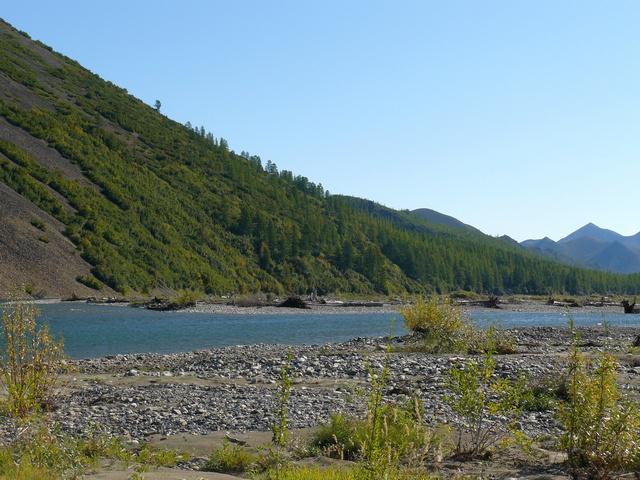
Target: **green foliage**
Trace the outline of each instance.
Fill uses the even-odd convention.
[[[264,477],[257,477],[269,480],[275,479],[282,480],[362,480],[363,478],[360,471],[356,467],[336,466],[325,467],[309,466],[291,466],[280,472],[276,478],[272,472],[268,472]],[[388,480],[434,480],[440,477],[428,474],[423,470],[397,467],[390,470],[385,477],[379,477]]]
[[[214,450],[202,470],[209,471],[227,473],[240,473],[248,471],[257,461],[257,456],[253,454],[243,447],[239,445],[230,443],[226,438],[223,443],[222,447]]]
[[[109,436],[92,431],[81,437],[76,437],[63,434],[57,429],[42,423],[35,422],[28,425],[18,441],[10,446],[0,448],[0,479],[15,479],[32,480],[74,478],[79,478],[89,469],[93,468],[105,459],[115,460],[136,466],[136,470],[143,470],[149,467],[174,467],[180,461],[189,460],[188,454],[143,445],[136,450],[127,449],[119,438]]]
[[[585,359],[575,344],[570,354],[567,371],[567,400],[559,405],[558,416],[565,429],[560,441],[561,447],[566,451],[573,478],[608,479],[625,472],[636,472],[640,470],[640,412],[637,403],[622,398],[616,378],[617,363],[611,354],[601,353],[594,370],[590,371]]]
[[[367,415],[363,422],[356,424],[354,444],[359,446],[357,477],[364,480],[373,480],[383,478],[391,478],[403,461],[405,465],[420,466],[436,444],[431,433],[423,424],[422,402],[416,397],[406,406],[402,407],[383,403],[383,393],[390,373],[389,366],[390,347],[387,347],[384,364],[378,372],[369,367],[370,389],[367,405]]]
[[[7,397],[1,406],[11,415],[21,418],[25,418],[37,413],[52,405],[54,391],[63,363],[63,343],[54,339],[50,334],[46,325],[38,326],[36,320],[38,311],[32,304],[17,302],[3,307],[2,324],[4,342],[3,349],[0,353],[0,386],[6,389]]]
[[[370,469],[379,473],[401,461],[419,463],[427,457],[437,445],[436,439],[422,424],[422,407],[419,399],[414,398],[406,405],[383,404],[379,406],[379,421],[373,425],[372,412],[364,419],[351,418],[341,413],[332,415],[328,423],[321,426],[317,429],[311,441],[312,447],[320,449],[324,455],[343,460],[364,461],[366,470]],[[373,465],[376,461],[387,462],[387,466],[381,465]]]
[[[272,443],[276,446],[282,448],[286,448],[289,436],[288,422],[289,406],[289,401],[293,384],[289,374],[292,357],[291,351],[289,349],[285,364],[281,367],[277,395],[277,403],[276,420],[272,426]]]
[[[10,142],[0,140],[0,180],[66,225],[65,235],[72,240],[98,280],[120,292],[131,290],[145,292],[159,286],[218,294],[264,292],[302,294],[311,292],[326,293],[392,294],[453,291],[538,293],[567,292],[571,294],[596,292],[640,293],[640,275],[625,276],[579,269],[551,262],[495,239],[428,223],[406,212],[395,211],[361,199],[330,195],[319,185],[268,162],[264,167],[259,156],[230,150],[227,141],[197,127],[181,125],[65,57],[49,50],[60,66],[52,67],[40,57],[42,51],[5,23],[0,23],[0,72],[23,87],[32,107],[6,97],[0,101],[0,116],[37,139],[44,141],[81,170],[84,180],[76,180],[42,166],[26,152]]]
[[[405,326],[411,331],[419,334],[424,339],[426,349],[432,352],[448,353],[466,351],[472,339],[474,332],[473,327],[460,308],[454,306],[449,302],[440,303],[437,297],[433,296],[426,302],[420,297],[411,305],[402,308],[400,312],[404,318]]]
[[[355,460],[361,451],[362,446],[359,440],[362,435],[357,432],[362,430],[363,423],[342,413],[339,413],[331,415],[329,422],[321,426],[315,431],[311,442],[312,446],[320,449],[327,456],[344,460]]]
[[[40,219],[34,218],[30,220],[31,225],[32,225],[42,231],[46,231],[46,226]]]
[[[364,428],[359,438],[361,445],[361,466],[365,478],[373,480],[382,477],[391,466],[391,459],[384,456],[391,447],[386,429],[388,425],[385,420],[383,398],[384,389],[390,372],[389,363],[389,349],[387,349],[384,364],[380,370],[376,372],[373,368],[369,367],[370,391],[367,406],[367,415]]]
[[[276,395],[277,402],[276,407],[276,417],[274,422],[271,427],[272,433],[272,445],[269,449],[265,462],[279,479],[279,472],[287,465],[288,461],[286,454],[289,438],[289,400],[293,383],[290,377],[289,373],[292,357],[291,350],[289,350],[284,364],[280,370],[280,375]]]
[[[97,290],[101,290],[99,289],[103,288],[103,284],[93,276],[77,276],[76,279],[78,282],[83,284],[88,287]]]
[[[88,468],[93,466],[102,458],[111,458],[127,462],[131,456],[125,449],[118,439],[100,435],[89,434],[85,437],[73,437],[61,434],[58,430],[49,428],[46,424],[36,422],[27,426],[19,441],[11,446],[0,449],[0,478],[30,478],[39,479],[76,478]]]
[[[131,461],[143,465],[155,467],[175,467],[179,462],[188,460],[190,456],[186,453],[168,449],[153,447],[147,444],[143,444],[131,457]]]
[[[0,480],[40,480],[45,479],[56,480],[60,478],[60,474],[52,469],[35,465],[28,457],[22,458],[17,462],[9,449],[0,449]]]
[[[174,304],[182,308],[188,307],[190,306],[194,306],[201,297],[199,293],[189,290],[181,290],[177,292],[177,293],[173,301]]]
[[[482,329],[472,328],[467,347],[467,353],[476,354],[482,354],[490,347],[495,354],[506,355],[517,353],[517,347],[514,337],[503,329],[497,327],[495,323],[491,323],[487,328]]]
[[[526,411],[532,411],[539,412],[552,410],[557,406],[558,402],[567,398],[567,382],[566,377],[555,375],[554,376],[530,379],[528,380],[523,399],[523,409]]]
[[[457,455],[475,457],[485,455],[493,445],[504,437],[495,421],[499,417],[506,417],[509,421],[508,427],[510,431],[515,432],[515,423],[523,408],[524,400],[525,383],[523,379],[513,381],[507,378],[500,378],[495,375],[496,362],[494,356],[495,348],[491,342],[490,334],[482,360],[472,359],[465,365],[452,368],[449,372],[448,386],[451,393],[445,398],[455,412],[464,419],[464,425],[459,425],[457,447]]]
[[[516,346],[513,338],[504,331],[497,328],[494,324],[483,330],[477,329],[461,308],[452,305],[447,298],[441,303],[436,296],[432,296],[427,302],[419,298],[411,305],[404,306],[400,311],[404,318],[405,326],[411,331],[417,334],[421,343],[417,345],[413,345],[408,348],[431,353],[483,353],[489,344],[494,351],[499,354],[511,354],[516,352]]]

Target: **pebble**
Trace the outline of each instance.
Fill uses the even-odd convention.
[[[268,430],[275,419],[278,381],[289,351],[293,354],[289,374],[293,381],[289,410],[290,428],[312,427],[327,421],[331,414],[341,412],[362,417],[366,409],[369,367],[378,372],[388,360],[389,377],[385,387],[385,402],[404,403],[417,394],[422,399],[425,409],[425,419],[431,424],[460,422],[444,399],[449,368],[470,361],[470,356],[432,355],[420,353],[390,353],[387,358],[383,347],[389,340],[384,338],[359,338],[341,344],[292,346],[266,345],[239,346],[173,354],[116,355],[72,362],[75,370],[85,375],[85,382],[75,382],[51,415],[63,431],[80,434],[98,427],[106,433],[126,436],[133,441],[142,441],[151,434],[173,435],[178,433],[205,434],[214,431]],[[515,378],[522,374],[530,378],[550,377],[559,373],[563,367],[559,356],[551,354],[568,349],[573,334],[566,328],[548,327],[529,327],[512,331],[519,350],[518,354],[497,356],[496,375]],[[640,331],[636,328],[611,328],[607,340],[601,328],[580,329],[585,349],[597,351],[605,346],[622,351]],[[556,434],[559,428],[552,412],[525,412],[519,420],[521,428],[530,436]],[[0,419],[0,443],[7,443],[15,436],[16,426],[8,419]],[[109,374],[115,377],[137,377],[134,384],[127,382],[117,385],[90,378],[98,374]],[[395,347],[414,341],[410,337],[392,339]],[[640,374],[640,366],[626,369],[629,375]],[[498,418],[493,421],[506,423],[508,419]]]

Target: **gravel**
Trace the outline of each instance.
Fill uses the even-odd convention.
[[[154,434],[170,435],[179,433],[204,434],[215,431],[268,430],[274,419],[278,380],[289,351],[292,356],[290,374],[294,383],[291,396],[289,421],[292,428],[312,427],[326,421],[333,412],[344,412],[351,415],[364,415],[370,370],[380,370],[384,362],[386,338],[362,338],[339,344],[300,346],[262,345],[240,346],[173,354],[120,355],[72,362],[77,378],[69,381],[55,411],[51,415],[64,432],[81,433],[94,429],[139,440]],[[424,403],[426,421],[431,424],[460,422],[445,401],[447,372],[453,366],[470,361],[470,356],[436,355],[398,351],[388,355],[390,374],[385,390],[385,402],[404,403],[417,394]],[[557,378],[563,367],[563,358],[570,345],[572,334],[567,328],[534,327],[510,330],[518,345],[518,354],[497,356],[496,374],[505,377],[524,375],[530,379]],[[640,329],[615,327],[606,332],[601,328],[580,329],[582,349],[593,352],[606,348],[620,352],[628,349]],[[559,430],[552,411],[525,412],[519,420],[521,428],[531,436],[556,434]],[[623,365],[625,389],[636,393],[640,380],[640,365]],[[16,426],[4,418],[0,425],[0,442],[10,442],[16,433]],[[397,350],[411,344],[413,339],[406,337],[392,341]]]

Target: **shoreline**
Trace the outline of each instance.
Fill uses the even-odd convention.
[[[166,311],[173,312],[204,314],[243,315],[303,315],[314,314],[318,315],[331,314],[372,314],[399,313],[402,308],[409,304],[390,302],[369,302],[373,305],[366,305],[367,302],[337,303],[306,302],[309,308],[299,308],[281,307],[274,305],[250,306],[242,306],[216,302],[198,301],[195,306]],[[557,313],[578,313],[625,314],[622,305],[607,305],[601,306],[589,305],[574,307],[550,305],[543,301],[527,300],[499,303],[499,307],[495,308],[461,302],[455,303],[466,312],[477,311],[490,312]],[[63,304],[82,304],[104,306],[139,308],[146,308],[131,301],[98,301],[87,299],[70,300],[58,298],[34,299],[26,302],[36,305]],[[9,300],[0,300],[0,305],[5,304],[9,305],[16,302]],[[640,315],[637,316],[640,323]]]
[[[215,303],[200,302],[194,307],[189,307],[177,311],[191,313],[201,313],[239,315],[259,315],[296,314],[370,314],[397,313],[408,304],[392,303],[386,303],[382,305],[366,306],[351,306],[347,304],[329,304],[309,303],[309,309],[304,309],[270,306],[252,306],[248,307]],[[513,312],[536,313],[581,313],[624,314],[623,306],[608,305],[600,307],[591,305],[578,307],[569,307],[549,305],[543,302],[524,301],[516,303],[500,303],[499,308],[495,308],[473,305],[457,304],[466,312],[478,311],[487,312]],[[637,319],[640,323],[640,315]]]

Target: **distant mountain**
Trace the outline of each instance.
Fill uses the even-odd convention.
[[[612,230],[600,228],[592,222],[579,229],[556,242],[546,237],[536,240],[524,240],[520,245],[527,249],[546,256],[555,260],[579,266],[620,273],[633,273],[640,272],[640,233],[630,236],[624,236]]]
[[[592,223],[589,223],[558,241],[558,243],[566,243],[577,239],[588,238],[603,242],[611,242],[620,241],[625,238],[621,235],[611,230],[601,228]]]
[[[629,273],[640,272],[640,252],[634,251],[623,245],[617,242],[607,244],[595,255],[591,259],[590,264],[595,267],[614,272]]]
[[[519,244],[516,240],[511,237],[507,235],[502,235],[497,238],[511,245],[515,246],[519,246]]]
[[[451,228],[455,228],[477,233],[482,233],[480,230],[453,217],[427,208],[421,208],[411,211],[411,213],[429,222],[446,226]]]
[[[557,248],[557,244],[552,240],[548,237],[543,237],[545,238],[534,240],[535,239],[527,240],[521,242],[521,246],[533,250],[538,250],[542,252],[547,251],[553,251]]]

